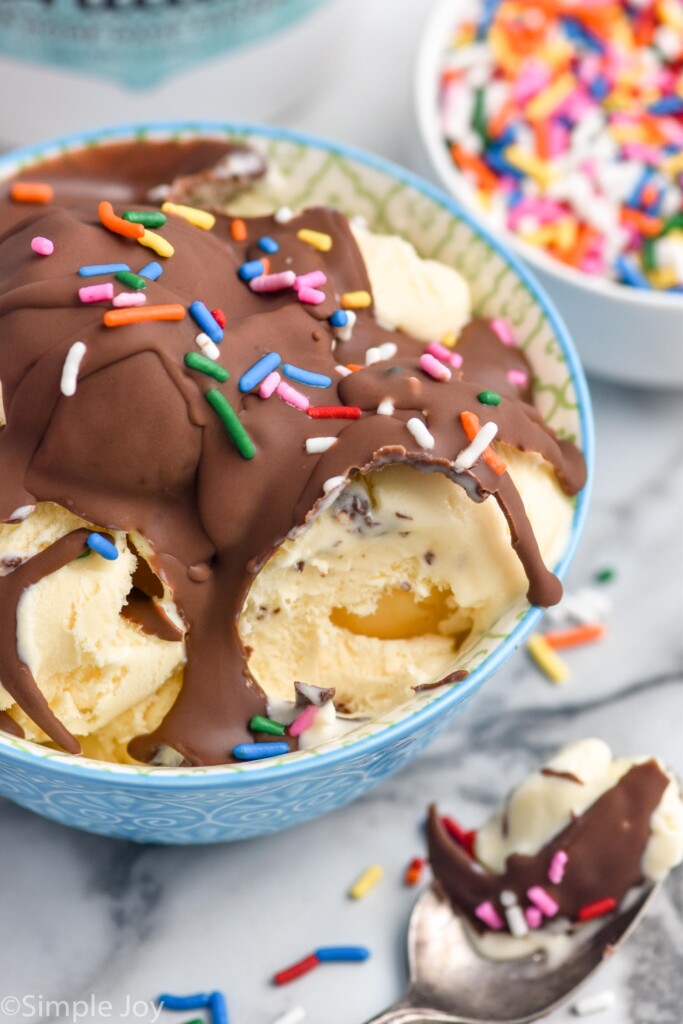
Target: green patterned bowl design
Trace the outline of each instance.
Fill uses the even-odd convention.
[[[153,842],[206,842],[242,838],[287,827],[346,803],[407,762],[441,730],[532,630],[542,612],[521,599],[454,659],[453,668],[470,672],[465,682],[421,693],[376,719],[362,723],[351,733],[314,749],[248,764],[202,768],[165,769],[109,764],[72,756],[0,733],[0,793],[47,816],[94,832]],[[589,467],[588,483],[576,500],[572,532],[556,572],[565,575],[585,519],[592,475],[593,445],[591,406],[583,373],[565,326],[528,271],[453,200],[404,169],[349,147],[288,131],[255,125],[200,123],[130,126],[87,133],[13,152],[0,158],[0,176],[4,179],[58,153],[128,139],[160,139],[211,136],[246,141],[267,154],[271,169],[267,182],[234,203],[234,212],[256,213],[286,205],[294,209],[314,204],[332,205],[350,216],[362,215],[372,230],[404,236],[423,256],[439,260],[461,271],[471,286],[476,314],[507,319],[533,366],[536,402],[544,418],[561,436],[575,440],[583,449]]]

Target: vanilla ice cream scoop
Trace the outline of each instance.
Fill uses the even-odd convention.
[[[541,606],[557,602],[562,588],[551,570],[569,535],[573,496],[585,480],[585,467],[576,446],[555,436],[532,406],[529,362],[484,320],[471,320],[468,289],[456,271],[423,260],[403,241],[351,229],[344,215],[325,209],[252,218],[206,215],[173,204],[163,213],[146,202],[155,165],[161,181],[174,180],[172,164],[192,165],[191,143],[145,143],[109,146],[117,209],[92,195],[107,196],[107,147],[40,167],[41,180],[54,183],[55,197],[44,209],[18,210],[11,198],[0,199],[0,376],[6,421],[0,440],[0,705],[29,736],[105,757],[193,765],[231,762],[265,738],[257,723],[294,698],[296,682],[333,691],[337,709],[353,715],[374,715],[409,696],[412,688],[449,679],[456,659],[522,593]],[[278,742],[292,748],[331,734],[333,710],[329,698],[310,737],[290,731]],[[84,277],[107,281],[103,307],[82,290]],[[35,255],[29,243],[38,233],[55,244],[49,260]],[[457,338],[456,352],[427,341],[434,331]]]

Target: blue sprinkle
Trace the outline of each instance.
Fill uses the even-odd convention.
[[[636,266],[624,256],[620,255],[615,262],[615,266],[622,281],[634,287],[645,290],[651,290],[652,286],[649,281]]]
[[[114,274],[118,272],[131,270],[128,265],[121,263],[112,263],[114,264],[94,265],[89,265],[80,267],[78,272],[80,276],[89,277],[107,274]]]
[[[362,946],[335,946],[331,947],[320,947],[313,952],[320,962],[361,962],[370,958],[370,950]]]
[[[190,1010],[202,1008],[208,1006],[211,998],[208,993],[197,993],[185,996],[177,996],[164,993],[157,997],[157,1004],[171,1010]]]
[[[156,261],[152,261],[139,271],[138,270],[139,275],[153,281],[158,279],[163,273],[163,267]]]
[[[258,385],[274,370],[280,365],[281,361],[279,354],[275,352],[271,352],[259,360],[248,369],[240,378],[238,384],[239,390],[244,393],[248,392]]]
[[[203,332],[215,343],[220,343],[223,339],[223,330],[206,306],[202,301],[196,300],[191,303],[189,307],[189,313]]]
[[[265,273],[265,268],[263,262],[260,260],[253,260],[243,263],[238,270],[238,275],[241,280],[247,282]]]
[[[509,176],[521,180],[525,178],[527,174],[508,162],[502,154],[491,148],[484,153],[484,159],[487,165],[496,173],[503,176]]]
[[[592,97],[597,100],[600,101],[605,98],[612,89],[612,85],[607,77],[603,75],[597,75],[591,82],[589,86],[589,91]]]
[[[209,1003],[213,1024],[228,1024],[228,1013],[226,1001],[222,992],[218,991],[211,992]]]
[[[279,244],[272,238],[268,236],[264,236],[258,240],[258,245],[261,250],[268,254],[274,254],[278,252],[280,248]]]
[[[283,366],[283,372],[291,379],[303,384],[314,387],[325,388],[332,386],[332,379],[328,376],[303,369],[286,362]]]
[[[649,113],[656,115],[663,115],[678,114],[683,112],[683,99],[676,96],[669,96],[659,99],[648,107]]]
[[[114,543],[106,536],[102,534],[94,532],[89,535],[86,542],[88,548],[102,557],[110,561],[115,561],[118,557],[118,551]]]
[[[287,754],[289,751],[289,746],[287,742],[266,742],[262,743],[246,743],[240,744],[234,747],[232,752],[233,756],[239,760],[257,760]]]
[[[647,166],[639,177],[631,193],[627,198],[626,205],[638,208],[642,191],[648,183],[654,172],[652,168]]]
[[[347,325],[349,318],[347,312],[342,309],[338,309],[330,316],[329,321],[332,326],[337,327],[343,327]]]

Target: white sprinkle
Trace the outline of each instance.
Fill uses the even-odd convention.
[[[349,376],[353,372],[347,367],[340,364],[335,366],[336,371],[342,376]]]
[[[337,340],[342,342],[349,341],[351,338],[353,330],[357,320],[357,316],[354,310],[346,310],[347,316],[347,323],[343,326],[335,328],[335,336]]]
[[[76,392],[78,380],[78,375],[81,362],[86,352],[86,346],[83,342],[78,341],[71,346],[64,362],[61,379],[60,388],[63,395],[67,397],[72,397]]]
[[[381,401],[377,409],[377,414],[382,415],[390,416],[394,414],[395,408],[393,402],[388,398]]]
[[[306,1016],[306,1012],[304,1008],[299,1006],[292,1009],[286,1012],[282,1015],[278,1017],[274,1024],[303,1024]]]
[[[292,210],[286,206],[282,206],[274,213],[274,220],[280,224],[287,224],[292,220],[294,215]]]
[[[343,476],[338,476],[327,479],[323,484],[322,487],[324,494],[328,494],[332,491],[342,486],[346,483],[346,478]]]
[[[508,908],[513,906],[517,904],[517,898],[514,892],[510,890],[502,890],[500,894],[500,901],[503,907]]]
[[[413,417],[407,421],[406,427],[420,446],[426,449],[433,449],[435,445],[434,438],[425,425],[419,418]]]
[[[460,452],[453,464],[454,472],[461,472],[472,467],[480,457],[496,436],[498,429],[498,425],[489,420],[478,432],[470,444]]]
[[[148,191],[147,195],[147,199],[152,203],[160,202],[166,199],[171,193],[171,184],[161,184]]]
[[[11,515],[9,519],[9,523],[16,523],[21,522],[28,518],[34,511],[36,506],[34,505],[25,505],[17,508]]]
[[[503,891],[500,896],[501,902],[505,909],[505,915],[510,931],[514,937],[519,938],[526,937],[529,933],[529,928],[523,912],[521,908],[516,901],[514,894],[508,891]],[[514,902],[509,902],[511,897]]]
[[[162,745],[158,750],[152,759],[151,763],[156,766],[171,768],[180,767],[185,759],[183,755],[168,745]]]
[[[612,1008],[615,1003],[615,994],[611,991],[606,991],[592,996],[587,996],[579,1000],[573,1004],[572,1009],[573,1013],[578,1016],[585,1016],[602,1012]]]
[[[390,342],[385,342],[378,347],[383,360],[393,359],[396,355],[398,350],[396,343]]]
[[[382,358],[379,347],[372,347],[367,350],[365,362],[366,366],[370,366],[377,362],[381,361]]]
[[[397,352],[397,345],[392,342],[386,342],[377,347],[368,349],[366,356],[366,366],[369,366],[377,362],[387,360],[393,358]]]
[[[194,337],[196,343],[206,357],[214,360],[218,360],[220,353],[218,346],[211,340],[207,334],[201,332]]]
[[[117,308],[137,307],[146,304],[146,295],[141,292],[122,292],[113,297],[112,301],[112,305]]]
[[[321,437],[316,437],[308,438],[305,443],[306,451],[310,454],[319,454],[325,452],[337,442],[337,437],[333,436],[323,436]]]

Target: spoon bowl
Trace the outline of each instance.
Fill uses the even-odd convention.
[[[367,1024],[527,1024],[545,1016],[567,1000],[591,976],[628,936],[659,888],[658,884],[644,884],[625,908],[604,919],[579,927],[552,956],[542,951],[512,960],[495,960],[483,957],[472,944],[463,919],[454,910],[435,882],[417,900],[410,919],[408,938],[410,984],[403,998]]]

